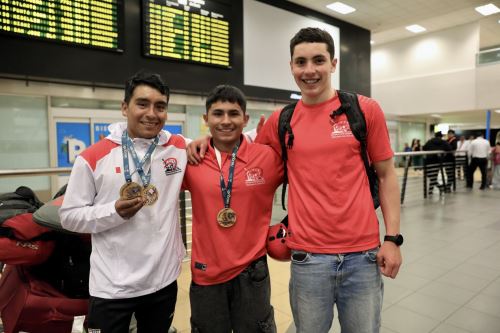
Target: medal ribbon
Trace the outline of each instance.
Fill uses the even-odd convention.
[[[221,165],[220,179],[220,183],[222,194],[225,209],[230,207],[230,201],[232,190],[232,185],[234,176],[235,162],[239,145],[236,145],[233,150],[231,156],[231,162],[230,162],[228,179],[227,188],[225,185],[224,179],[222,171],[222,167]]]
[[[132,180],[130,172],[129,163],[128,152],[129,150],[136,166],[136,169],[142,181],[144,188],[149,184],[151,176],[151,167],[146,175],[143,170],[143,166],[150,158],[157,145],[159,140],[159,136],[156,136],[153,142],[149,147],[146,153],[140,162],[136,152],[134,148],[133,143],[128,134],[126,130],[122,133],[122,151],[124,166],[124,172],[125,178],[127,183],[130,183]]]

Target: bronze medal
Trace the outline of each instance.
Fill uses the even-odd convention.
[[[152,205],[157,201],[158,197],[158,193],[157,189],[154,185],[150,184],[148,184],[142,191],[142,195],[145,205]]]
[[[143,196],[142,195],[142,193],[143,187],[138,184],[134,182],[127,182],[127,183],[123,185],[120,189],[120,199],[124,200],[128,200]]]
[[[223,208],[218,212],[217,216],[217,220],[220,226],[225,228],[232,227],[236,222],[236,218],[237,218],[236,214],[234,210],[230,208]]]

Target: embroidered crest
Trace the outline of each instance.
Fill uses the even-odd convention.
[[[264,184],[265,182],[262,169],[258,167],[253,167],[255,168],[245,169],[246,177],[245,182],[247,186],[250,186]]]
[[[177,160],[174,158],[168,158],[166,159],[162,159],[165,172],[166,175],[172,175],[176,173],[182,172],[182,171],[177,165]]]
[[[346,119],[341,121],[335,122],[331,121],[330,123],[332,124],[332,129],[331,138],[335,138],[352,137],[353,135],[349,125],[349,123]]]

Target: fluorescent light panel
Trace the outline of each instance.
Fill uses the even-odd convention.
[[[325,6],[331,10],[335,11],[342,14],[348,14],[354,12],[356,9],[343,3],[339,2],[335,2]]]
[[[481,6],[476,7],[475,10],[481,14],[485,16],[486,16],[500,12],[500,8],[499,8],[495,5],[491,3],[489,3],[489,4]]]
[[[414,24],[415,25],[406,26],[406,29],[414,33],[419,33],[425,31],[426,31],[426,29],[420,25]]]

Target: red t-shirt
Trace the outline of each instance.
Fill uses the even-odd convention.
[[[288,206],[290,234],[287,243],[291,248],[316,253],[345,253],[361,251],[376,247],[379,243],[379,228],[371,197],[368,179],[360,152],[360,143],[352,134],[345,114],[336,117],[335,122],[330,117],[331,112],[338,109],[341,103],[336,96],[329,100],[315,105],[305,105],[302,101],[298,102],[291,121],[291,125],[294,135],[293,149],[288,150],[288,169],[289,187]],[[376,101],[364,96],[359,96],[359,101],[367,123],[367,149],[370,160],[375,162],[388,159],[393,156],[383,113]],[[256,142],[270,145],[280,154],[281,150],[278,135],[278,123],[280,111],[276,111],[270,117],[256,138]]]
[[[217,214],[224,206],[220,184],[220,168],[213,148],[209,147],[202,163],[196,166],[188,165],[185,175],[183,186],[191,192],[193,212],[191,267],[193,281],[200,285],[211,285],[225,282],[237,276],[254,260],[266,254],[266,239],[271,217],[274,195],[276,189],[282,181],[282,159],[268,146],[242,141],[236,159],[230,206],[237,214],[237,220],[235,225],[227,228],[219,226],[217,219]],[[227,187],[231,154],[222,153],[222,168],[225,184]]]

